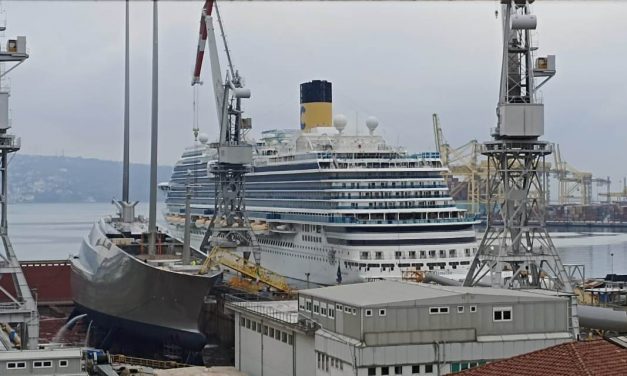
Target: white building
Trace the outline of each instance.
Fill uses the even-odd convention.
[[[235,334],[236,368],[253,376],[312,375],[378,376],[383,375],[436,375],[454,372],[498,359],[506,358],[572,340],[568,325],[569,299],[524,291],[483,288],[449,287],[411,283],[381,281],[377,282],[337,286],[300,291],[298,301],[278,302],[229,302],[226,307],[235,313]]]

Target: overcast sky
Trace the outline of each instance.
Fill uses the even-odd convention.
[[[365,132],[364,119],[372,114],[380,119],[379,132],[391,143],[404,146],[411,151],[434,150],[431,113],[439,112],[446,139],[453,145],[460,145],[475,137],[482,141],[489,138],[489,128],[494,126],[500,68],[501,24],[495,16],[497,1],[473,2],[311,2],[223,2],[220,6],[233,59],[254,95],[245,105],[256,133],[271,128],[299,128],[299,83],[313,79],[326,79],[333,82],[334,112],[346,114],[353,130],[356,120],[360,132]],[[7,36],[26,35],[30,59],[10,74],[12,131],[22,138],[22,153],[78,156],[120,160],[122,153],[124,48],[124,1],[22,1],[3,1],[7,20]],[[539,23],[536,40],[542,54],[556,54],[558,73],[542,90],[546,116],[546,140],[560,143],[563,157],[574,166],[599,176],[612,175],[615,191],[627,170],[627,75],[624,70],[627,59],[627,4],[623,2],[559,2],[538,1],[533,7]],[[192,91],[190,83],[197,42],[201,1],[162,1],[159,6],[160,93],[159,132],[159,158],[161,164],[173,164],[192,139]],[[131,153],[133,162],[149,162],[152,3],[134,0],[131,5]],[[213,137],[217,131],[208,75],[203,75],[206,84],[200,88],[200,129]]]

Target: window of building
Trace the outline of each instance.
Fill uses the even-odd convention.
[[[375,367],[372,367],[368,368],[368,376],[376,376],[376,369]]]
[[[260,333],[261,333],[262,327],[261,323],[257,323],[257,332]]]
[[[335,311],[333,307],[331,306],[329,309],[328,313],[328,317],[334,319],[335,317]]]
[[[273,337],[277,340],[281,340],[281,331],[279,330],[275,330],[275,337]]]
[[[379,309],[379,316],[386,316],[386,309]]]
[[[263,327],[263,333],[264,335],[268,335],[268,327],[269,326],[265,325]]]
[[[313,306],[313,313],[315,314],[319,314],[320,310],[320,307],[318,302],[316,301],[314,301]]]
[[[391,374],[389,372],[389,367],[385,366],[387,367],[381,367],[381,375],[387,375]]]
[[[251,329],[254,331],[256,331],[257,327],[257,323],[254,321],[252,321],[251,325]]]
[[[248,319],[246,319],[246,328],[249,329],[250,329],[251,325],[251,321]]]
[[[366,309],[365,312],[365,316],[367,317],[371,317],[372,315],[372,310],[370,309]]]
[[[402,375],[403,371],[402,373],[402,369],[403,367],[401,366],[396,366],[394,367],[395,375]]]
[[[419,374],[420,372],[420,365],[412,365],[411,370],[413,375],[414,374]]]
[[[512,321],[512,307],[493,307],[493,321]]]
[[[305,299],[303,297],[299,297],[299,309],[304,310],[305,308]]]
[[[347,306],[344,306],[344,311],[345,313],[349,313],[351,312],[351,308]]]
[[[241,317],[240,320],[240,324],[241,326],[245,326],[245,318]]]
[[[460,313],[464,313],[464,306],[457,306],[457,312]]]
[[[427,374],[429,374],[433,373],[433,364],[426,364],[425,367],[425,373]]]
[[[59,367],[68,367],[68,361],[66,360],[59,360]]]
[[[312,305],[311,301],[306,301],[306,306],[305,310],[311,312],[312,309]]]
[[[287,334],[286,332],[282,332],[281,335],[281,341],[285,343],[287,343]]]
[[[449,312],[449,307],[445,306],[446,307],[430,307],[429,309],[429,313],[432,314],[448,314]]]
[[[475,305],[471,305],[470,308],[470,312],[476,312],[477,310],[477,306]]]
[[[356,308],[352,308],[352,314],[355,315],[356,315],[357,311]]]
[[[342,311],[343,308],[342,305],[338,304],[336,306],[336,310],[338,311]]]
[[[274,328],[270,327],[269,332],[269,337],[274,337],[274,332],[275,332]]]
[[[9,369],[25,369],[26,367],[26,363],[24,362],[9,362],[6,364],[6,368]]]
[[[289,335],[288,338],[288,343],[289,345],[293,345],[294,340],[293,335]]]

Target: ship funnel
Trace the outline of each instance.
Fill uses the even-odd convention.
[[[307,131],[319,127],[332,127],[332,83],[324,80],[314,80],[300,85],[300,115],[301,129]]]

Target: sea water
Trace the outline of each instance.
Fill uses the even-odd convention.
[[[58,260],[67,259],[72,254],[76,254],[83,237],[87,235],[93,224],[99,217],[116,214],[116,208],[110,203],[52,203],[48,204],[13,204],[9,206],[9,235],[19,260]],[[592,233],[560,233],[553,233],[552,237],[564,264],[581,264],[585,266],[586,277],[603,277],[608,273],[627,274],[627,233],[596,232]],[[140,203],[137,208],[137,215],[147,215],[148,207],[147,203]],[[158,204],[158,222],[163,223],[162,213],[163,204]]]

